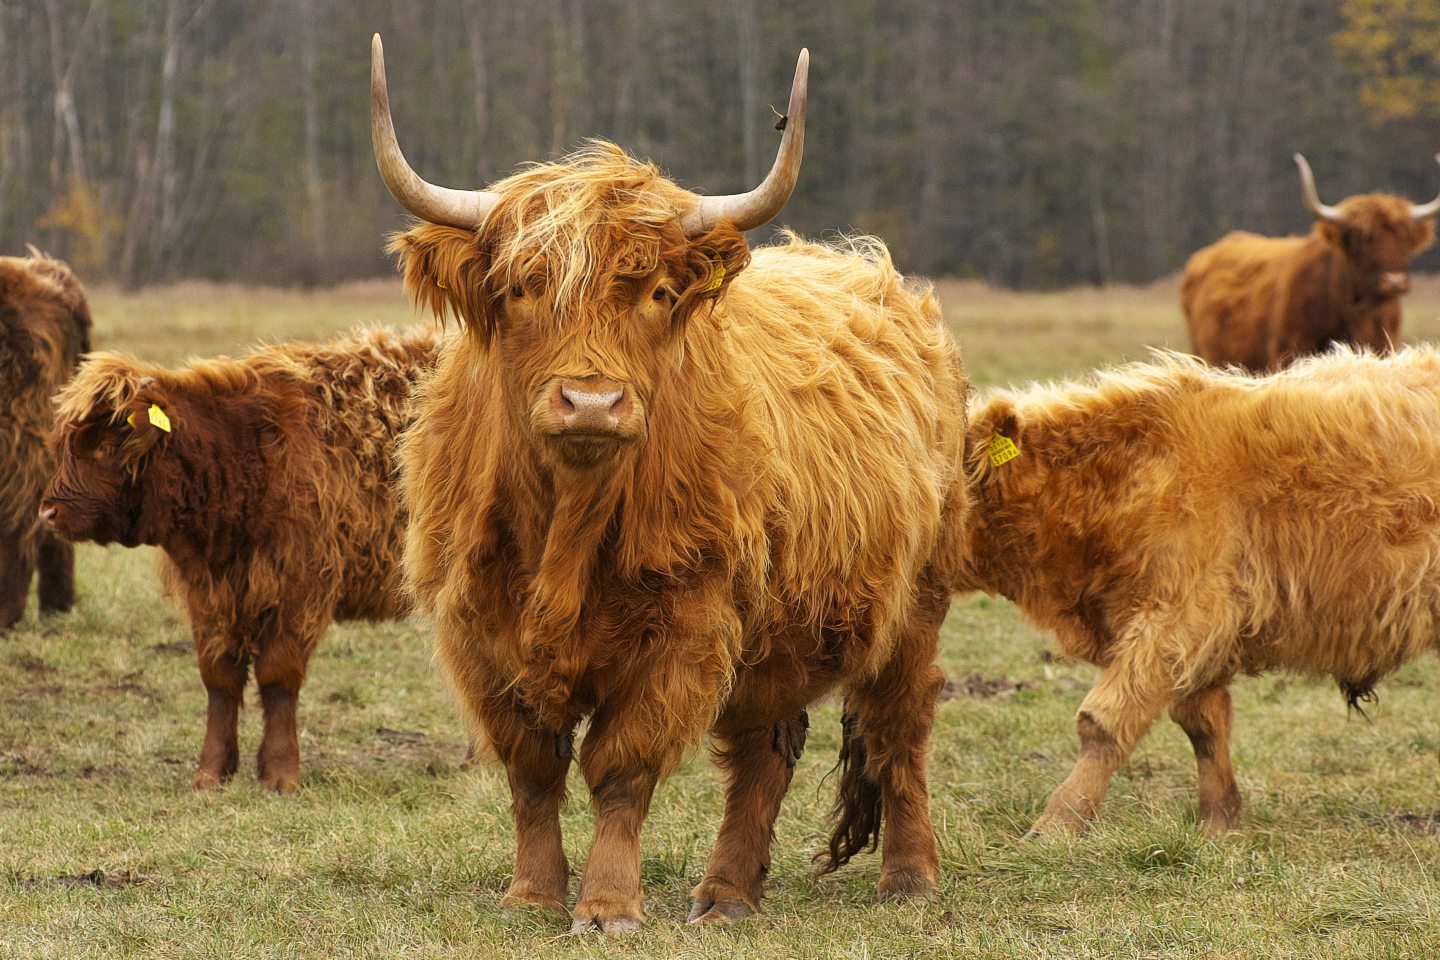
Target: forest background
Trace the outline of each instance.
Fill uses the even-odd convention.
[[[805,234],[859,230],[884,237],[907,272],[963,277],[1021,289],[1153,280],[1179,270],[1189,253],[1235,227],[1277,234],[1308,230],[1291,153],[1308,155],[1326,202],[1378,188],[1427,201],[1440,186],[1440,0],[608,0],[0,0],[0,251],[18,253],[28,241],[70,260],[85,278],[134,287],[186,278],[312,286],[390,272],[381,237],[404,221],[375,174],[368,134],[368,37],[383,33],[396,121],[409,160],[430,181],[472,188],[601,136],[657,162],[683,185],[709,194],[742,190],[764,175],[776,146],[772,105],[783,109],[797,50],[811,48],[811,113],[803,178],[782,220]],[[1415,268],[1440,269],[1433,250]]]

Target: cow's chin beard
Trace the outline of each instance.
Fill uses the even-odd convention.
[[[616,466],[622,458],[622,452],[634,446],[636,439],[617,433],[556,433],[545,437],[544,444],[555,466],[564,470],[579,472],[588,472]]]

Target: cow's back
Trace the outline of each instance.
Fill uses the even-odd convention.
[[[1309,239],[1296,237],[1272,238],[1237,230],[1195,253],[1188,261],[1181,282],[1181,302],[1194,352],[1213,366],[1238,365],[1257,372],[1271,368],[1276,325],[1285,323],[1284,310],[1285,289],[1295,269],[1295,261]]]
[[[894,269],[879,241],[839,249],[792,239],[787,245],[758,249],[748,270],[730,287],[724,320],[729,357],[710,358],[733,365],[769,448],[758,469],[771,537],[769,591],[800,619],[818,622],[840,609],[872,611],[882,627],[889,615],[903,608],[918,571],[939,552],[938,565],[945,568],[958,545],[940,544],[942,515],[960,530],[968,504],[955,473],[963,442],[965,381],[957,348],[944,327],[929,286],[909,286]]]
[[[318,458],[320,469],[296,478],[316,504],[322,546],[317,544],[316,559],[341,570],[336,613],[338,619],[386,619],[405,612],[400,565],[405,523],[396,492],[395,442],[412,418],[412,389],[433,367],[439,352],[439,335],[432,330],[417,328],[402,333],[381,329],[358,330],[337,340],[301,348],[290,347],[316,444],[307,453]],[[289,379],[282,367],[276,367],[276,377]]]

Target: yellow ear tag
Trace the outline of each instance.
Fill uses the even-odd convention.
[[[710,283],[700,292],[707,293],[720,288],[723,284],[726,274],[723,264],[717,264],[715,273]]]
[[[149,423],[159,429],[167,433],[172,432],[171,422],[167,415],[158,404],[151,404],[147,411]]]
[[[987,449],[992,465],[999,466],[1019,456],[1020,451],[1017,445],[1010,439],[997,433],[993,433]]]

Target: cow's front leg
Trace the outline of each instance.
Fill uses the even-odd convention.
[[[1233,714],[1231,698],[1226,685],[1218,685],[1184,698],[1171,707],[1170,716],[1186,733],[1192,744],[1197,763],[1199,804],[1198,821],[1209,833],[1218,834],[1239,825],[1242,807],[1242,800],[1232,767],[1230,753],[1230,736]]]
[[[656,784],[676,767],[687,749],[697,746],[715,718],[740,645],[739,619],[717,590],[689,592],[669,610],[666,629],[642,633],[629,663],[617,667],[619,683],[605,694],[592,716],[579,758],[596,810],[595,834],[573,913],[572,933],[596,930],[612,934],[637,929],[644,919],[640,872],[640,833]]]
[[[0,633],[6,632],[24,616],[33,569],[30,551],[23,543],[23,538],[17,531],[0,532]]]
[[[716,751],[716,760],[729,773],[724,818],[705,876],[692,893],[689,922],[707,922],[741,918],[758,912],[770,864],[774,824],[806,741],[809,718],[803,711],[787,720],[721,736]]]
[[[566,776],[571,762],[573,727],[562,732],[542,729],[534,715],[509,694],[501,691],[490,691],[479,700],[480,723],[494,752],[505,767],[512,796],[511,812],[516,832],[516,851],[513,879],[502,901],[502,909],[539,908],[568,916],[569,868],[563,848],[559,814],[566,795]]]

